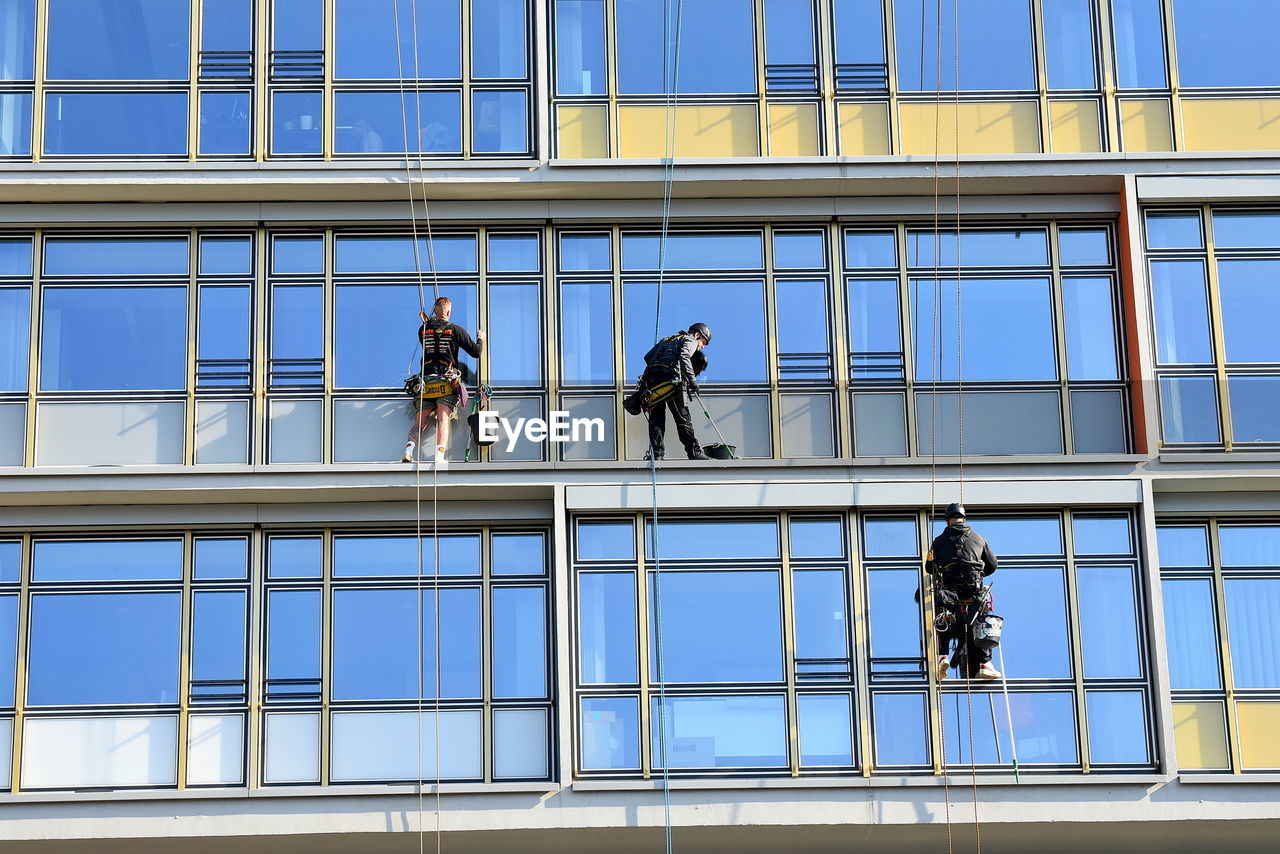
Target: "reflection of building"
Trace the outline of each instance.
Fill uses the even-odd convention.
[[[1275,343],[1280,211],[1273,51],[1259,43],[1280,15],[1270,3],[1032,1],[964,4],[957,98],[951,33],[915,2],[684,0],[679,100],[669,125],[663,92],[662,5],[644,0],[470,0],[459,13],[420,0],[416,57],[409,1],[369,0],[204,5],[194,27],[183,4],[0,0],[0,181],[7,190],[0,236],[0,777],[4,840],[106,851],[114,837],[143,852],[261,835],[280,851],[398,846],[420,822],[414,779],[443,777],[444,850],[658,848],[664,740],[679,850],[834,850],[854,839],[919,852],[944,845],[942,767],[949,768],[955,838],[969,844],[971,757],[977,757],[983,838],[992,850],[1269,850],[1277,825],[1280,581],[1280,352]],[[422,296],[450,295],[458,322],[490,337],[478,368],[503,415],[603,417],[606,442],[466,449],[464,428],[439,483],[439,539],[430,537],[433,478],[398,465],[420,296],[415,264],[428,268]],[[659,330],[705,320],[715,330],[704,400],[743,459],[728,467],[670,461],[659,471],[661,576],[653,571],[642,425],[619,406],[654,331],[666,130],[679,154]],[[994,593],[1006,623],[1009,706],[991,685],[929,680],[924,614],[913,604],[930,502],[956,499],[962,434],[966,503],[1003,558]],[[431,223],[407,220],[404,135],[422,134]],[[957,235],[952,157],[959,144],[963,217]],[[943,161],[934,229],[934,136]],[[358,121],[378,134],[382,151],[365,151]],[[427,540],[414,539],[419,496]]]

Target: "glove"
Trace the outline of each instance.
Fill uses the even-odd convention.
[[[690,397],[695,396],[699,393],[699,387],[697,383],[690,379],[687,383],[688,395],[689,393]]]

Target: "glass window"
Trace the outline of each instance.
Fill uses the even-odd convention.
[[[318,273],[323,271],[324,261],[324,249],[322,237],[296,236],[276,236],[272,243],[272,272],[283,274],[308,273]]]
[[[873,711],[876,759],[877,766],[924,766],[929,760],[929,751],[925,739],[926,728],[925,695],[921,693],[876,693],[873,697]]]
[[[778,269],[818,269],[826,267],[826,259],[824,235],[819,231],[811,232],[773,232],[773,266]]]
[[[460,50],[460,10],[458,0],[413,0],[406,2],[391,0],[337,0],[335,7],[335,78],[340,79],[456,79],[461,77]]]
[[[1217,443],[1222,439],[1219,428],[1215,379],[1210,376],[1167,377],[1159,378],[1162,431],[1165,442],[1171,444],[1194,443]]]
[[[851,369],[854,377],[859,379],[900,378],[904,361],[899,319],[899,293],[897,279],[851,279],[848,283],[850,350],[853,355]]]
[[[47,93],[45,107],[44,153],[51,155],[127,155],[142,156],[187,155],[187,92],[154,92],[97,92]]]
[[[1280,525],[1253,525],[1247,526],[1231,525],[1220,527],[1218,535],[1222,566],[1280,566]]]
[[[912,569],[873,569],[868,572],[868,585],[871,658],[876,659],[912,659],[921,656],[920,610],[913,597],[920,588],[919,571]],[[890,665],[886,669],[900,669]]]
[[[18,238],[16,239],[0,239],[0,276],[30,276],[32,271],[32,242],[30,238]]]
[[[201,0],[201,50],[206,51],[228,51],[243,52],[252,50],[253,22],[253,0]]]
[[[349,577],[375,577],[416,576],[420,565],[422,576],[427,577],[437,574],[435,563],[437,555],[439,559],[438,575],[480,575],[480,538],[476,535],[421,537],[421,544],[412,536],[390,537],[386,536],[370,537],[339,536],[333,539],[333,571],[334,578]]]
[[[248,362],[250,358],[250,339],[251,295],[249,286],[201,286],[199,290],[199,325],[197,357],[201,362],[211,361],[217,363],[238,362],[238,365],[222,364],[201,366],[200,386],[218,385],[247,386]]]
[[[1149,760],[1146,733],[1146,713],[1144,695],[1139,691],[1087,691],[1086,700],[1090,762],[1096,764],[1146,764]]]
[[[650,597],[655,603],[650,619],[650,678],[670,683],[691,682],[756,682],[779,681],[783,679],[779,579],[777,571],[666,571],[650,574]],[[662,612],[662,636],[660,642],[653,615],[659,607]]]
[[[814,40],[813,9],[811,0],[764,0],[765,34],[765,60],[768,65],[809,65],[814,63]]]
[[[0,20],[5,23],[4,29],[6,34],[4,49],[0,51],[0,80],[32,80],[34,66],[35,0],[0,0]]]
[[[579,598],[578,602],[581,651],[580,666],[581,680],[584,684],[603,683],[629,684],[637,681],[636,596],[634,573],[582,573],[579,577]]]
[[[1224,341],[1227,361],[1234,363],[1264,362],[1269,363],[1280,362],[1280,341],[1268,319],[1280,316],[1280,289],[1274,285],[1280,277],[1280,260],[1223,260],[1218,262],[1218,269]]]
[[[1280,229],[1280,215],[1274,212],[1229,211],[1214,211],[1212,220],[1215,246],[1220,249],[1227,248],[1242,248],[1271,247],[1276,244],[1276,236]]]
[[[565,281],[561,283],[561,360],[564,383],[572,385],[610,384],[614,378],[613,350],[615,339],[613,332],[612,283],[608,281],[592,282]]]
[[[1156,342],[1158,359],[1161,364],[1204,364],[1212,361],[1204,268],[1203,262],[1198,260],[1181,261],[1151,261],[1152,286],[1157,338]]]
[[[718,94],[751,93],[756,91],[753,8],[751,0],[703,0],[686,4],[668,0],[617,0],[617,32],[629,34],[617,44],[618,85],[620,94],[650,94],[677,91],[681,93]],[[673,41],[678,28],[681,44],[678,69],[670,67],[675,59],[665,50]],[[664,25],[670,31],[664,39]]]
[[[37,705],[176,704],[179,700],[180,593],[143,593],[36,594],[32,597],[28,680],[28,703]]]
[[[460,152],[461,97],[458,92],[428,92],[412,93],[338,91],[334,97],[334,150],[338,153],[402,153],[406,150],[405,132],[409,129],[409,152],[440,153]],[[421,129],[415,135],[413,128]]]
[[[419,239],[416,251],[411,237],[369,237],[350,235],[339,235],[335,242],[335,269],[340,273],[377,272],[414,272],[418,269],[431,272],[433,265],[441,272],[475,272],[478,268],[476,235],[436,235],[430,242],[424,237]],[[455,305],[455,323],[458,309]]]
[[[939,15],[930,4],[895,2],[894,19],[897,41],[898,85],[902,90],[1029,90],[1036,89],[1030,5],[1023,0],[990,0],[980,5],[962,3],[957,0],[941,0],[941,34],[939,30]],[[990,51],[991,44],[1001,44],[1002,50]],[[953,30],[958,13],[959,37]],[[959,87],[956,81],[956,65],[959,69]]]
[[[324,45],[323,28],[323,0],[272,0],[274,11],[272,16],[274,37],[273,42],[273,50],[308,51],[322,51]]]
[[[1015,519],[1001,518],[983,519],[979,517],[975,520],[971,518],[970,522],[988,541],[997,555],[1054,555],[1063,553],[1060,524],[1058,518],[1045,518]],[[934,521],[935,536],[944,526],[943,521]]]
[[[477,78],[520,79],[526,77],[526,0],[473,0],[471,7],[471,23],[472,75]]]
[[[332,719],[332,744],[331,779],[336,782],[407,780],[439,777],[444,780],[475,779],[483,775],[482,719],[480,710],[443,710],[439,712],[385,711],[335,713]],[[406,750],[404,746],[416,743],[421,750]]]
[[[579,560],[635,560],[634,526],[630,521],[589,522],[580,520],[577,527],[577,550]]]
[[[1079,454],[1098,453],[1125,453],[1128,446],[1128,429],[1125,423],[1126,404],[1123,391],[1070,391],[1072,430],[1075,444],[1074,451]]]
[[[844,553],[843,527],[838,519],[814,519],[790,518],[790,550],[792,558],[842,557]]]
[[[916,519],[902,518],[900,519],[866,519],[864,526],[864,550],[867,557],[911,557],[919,554],[919,543]]]
[[[1207,531],[1203,526],[1185,527],[1159,526],[1157,530],[1157,543],[1161,567],[1206,567],[1210,564],[1207,540]]]
[[[535,698],[547,696],[545,587],[495,587],[492,592],[492,669],[493,693],[495,698]]]
[[[1199,215],[1195,212],[1149,212],[1146,217],[1147,246],[1152,249],[1201,248],[1203,244]]]
[[[32,95],[28,93],[0,93],[0,156],[29,156],[31,152]],[[0,67],[2,67],[5,59],[3,52],[0,52]]]
[[[490,272],[535,272],[540,268],[539,255],[539,242],[536,234],[489,234],[487,242],[487,265]]]
[[[1052,380],[1057,376],[1050,285],[1048,278],[981,279],[965,278],[962,286],[954,279],[936,284],[928,280],[912,280],[911,299],[916,346],[916,381],[956,381],[961,358],[966,381]],[[962,348],[957,346],[957,301],[963,317]],[[936,351],[934,347],[935,299],[937,303]]]
[[[247,594],[243,591],[197,591],[193,595],[192,651],[191,676],[193,697],[222,698],[228,695],[243,695],[246,676],[247,619],[246,602]],[[196,684],[201,682],[222,684],[202,685]]]
[[[885,65],[885,56],[882,0],[835,0],[833,8],[834,17],[836,62],[840,64],[858,64]]]
[[[1128,517],[1076,517],[1072,519],[1074,552],[1078,555],[1107,554],[1130,554],[1132,550]]]
[[[1280,30],[1280,6],[1265,0],[1239,0],[1227,5],[1211,0],[1173,0],[1173,12],[1179,81],[1183,87],[1259,87],[1280,85],[1280,70],[1270,58],[1275,44],[1270,35]]]
[[[29,288],[0,288],[0,391],[25,391],[27,386],[27,365],[29,354],[29,319],[31,292]]]
[[[199,245],[199,271],[201,275],[228,275],[252,273],[251,239],[247,237],[201,237]]]
[[[797,697],[797,709],[799,732],[800,764],[804,766],[846,766],[854,764],[853,751],[850,694],[802,694]]]
[[[321,565],[322,543],[320,537],[270,537],[268,545],[268,577],[273,579],[288,578],[319,578],[321,574]]]
[[[267,592],[267,621],[266,677],[269,682],[284,682],[277,690],[286,697],[296,693],[319,693],[319,682],[321,675],[321,591],[277,589]]]
[[[568,234],[560,236],[560,267],[566,271],[606,271],[612,268],[610,244],[610,236],[606,234]]]
[[[472,151],[477,154],[496,153],[526,153],[529,147],[527,128],[527,95],[524,90],[508,91],[484,91],[473,91],[472,100]]]
[[[545,337],[542,332],[540,294],[540,285],[536,283],[491,283],[489,285],[490,304],[489,381],[496,386],[538,386],[542,383],[543,347]]]
[[[190,5],[166,0],[136,0],[123,7],[115,0],[49,0],[47,73],[50,79],[79,80],[186,80],[189,72],[188,42]]]
[[[1005,675],[1010,678],[1069,678],[1072,673],[1064,577],[1060,567],[1004,567],[993,577],[993,597],[997,612],[1005,617],[1003,650]]]
[[[66,541],[47,541],[34,543],[33,581],[130,581],[177,580],[182,577],[182,541],[173,540]]]
[[[716,234],[672,233],[666,237],[665,256],[661,234],[628,233],[622,235],[622,265],[624,270],[658,270],[664,262],[667,269],[706,270],[751,270],[764,268],[762,235],[758,233]]]
[[[199,153],[203,155],[247,155],[251,153],[251,114],[252,96],[248,91],[201,92],[200,99]]]
[[[495,534],[491,538],[491,566],[493,575],[544,575],[546,571],[544,535],[540,533],[526,534]]]
[[[242,538],[195,538],[194,543],[194,579],[199,580],[217,580],[224,579],[237,580],[246,578],[248,570],[248,540]]]
[[[1077,568],[1079,599],[1085,606],[1080,608],[1080,626],[1084,665],[1085,678],[1141,678],[1142,670],[1139,654],[1138,629],[1132,569],[1127,567],[1087,567]]]
[[[840,570],[798,570],[793,573],[793,595],[795,615],[795,654],[798,659],[842,659],[849,655],[848,641],[849,633],[846,609],[844,572]],[[820,672],[827,673],[840,669],[828,661],[813,668]],[[806,665],[800,665],[802,675],[806,670]]]
[[[1060,231],[1058,236],[1059,256],[1059,263],[1064,266],[1082,266],[1105,265],[1110,262],[1110,244],[1106,229],[1065,229]]]
[[[784,697],[776,695],[727,697],[669,696],[664,701],[657,697],[652,698],[651,747],[654,767],[706,768],[723,767],[777,767],[787,765],[787,729]],[[665,725],[656,719],[664,712]]]
[[[186,275],[189,269],[187,238],[137,238],[117,239],[57,237],[48,239],[45,244],[44,261],[44,274],[48,276],[79,275]]]
[[[825,280],[777,280],[775,284],[775,320],[779,353],[779,371],[783,380],[799,380],[808,379],[827,380],[831,375],[829,356],[831,350],[827,322],[827,286]]]
[[[295,362],[319,361],[323,356],[322,324],[323,316],[322,290],[320,285],[277,285],[272,286],[271,327],[271,359],[277,361]],[[318,378],[309,375],[297,377],[297,384],[319,384]],[[280,372],[291,379],[295,377],[289,372]]]
[[[1046,65],[1049,89],[1094,89],[1096,85],[1094,50],[1093,11],[1091,0],[1044,0],[1042,25],[1045,39]]]
[[[0,542],[0,582],[16,582],[20,580],[21,566],[21,542]]]
[[[660,520],[657,535],[661,560],[699,559],[776,558],[779,554],[777,524],[775,520],[728,521]],[[646,556],[651,558],[653,553],[653,526],[651,521],[646,521]]]
[[[1019,762],[1025,764],[1073,764],[1077,762],[1075,715],[1072,694],[1067,692],[1010,692],[1010,703]],[[973,756],[979,764],[1012,763],[1012,751],[1009,743],[1007,721],[998,712],[994,714],[1000,742],[990,726],[996,696],[988,694],[988,702],[973,701],[973,747],[970,753],[969,730],[969,699],[964,693],[950,693],[943,696],[942,713],[946,715],[947,765],[969,764]]]
[[[1068,375],[1071,380],[1118,379],[1115,326],[1111,279],[1107,277],[1073,278],[1062,279],[1067,346]]]
[[[1047,232],[1042,229],[1007,231],[976,230],[962,232],[958,248],[955,232],[911,231],[908,235],[908,264],[913,267],[933,267],[936,248],[940,266],[952,267],[962,263],[965,267],[1008,266],[1046,266],[1048,262]]]
[[[965,422],[965,452],[971,454],[1063,454],[1062,421],[1059,394],[1055,391],[1040,392],[999,392],[965,393],[963,401]],[[958,394],[937,394],[935,405],[932,394],[916,392],[917,445],[921,455],[928,455],[936,436],[939,454],[959,454],[960,410]],[[936,431],[931,427],[936,414],[938,425]]]
[[[844,243],[845,247],[845,265],[849,268],[889,268],[897,266],[896,245],[896,235],[893,231],[875,232],[851,231],[845,233]]]
[[[1161,7],[1161,0],[1112,0],[1113,26],[1118,79],[1121,88],[1162,88],[1166,86],[1166,78]]]
[[[1280,425],[1275,416],[1280,410],[1280,376],[1231,376],[1228,380],[1233,439],[1237,443],[1280,441]]]
[[[661,336],[672,334],[700,317],[713,329],[714,349],[708,349],[709,365],[699,383],[762,382],[766,380],[765,349],[759,345],[765,335],[763,282],[757,281],[668,281],[664,283],[657,327]],[[628,281],[623,284],[624,312],[624,336],[627,377],[638,376],[643,370],[643,356],[654,343],[655,315],[659,309],[657,283],[650,281]]]
[[[635,770],[639,768],[639,703],[636,697],[584,697],[581,701],[582,770]]]
[[[605,16],[603,0],[556,0],[555,12],[556,89],[561,94],[607,94],[607,79],[605,73]]]
[[[1221,675],[1218,652],[1217,631],[1211,580],[1207,579],[1165,579],[1162,584],[1167,660],[1171,687],[1175,690],[1215,690],[1221,688]]]
[[[419,293],[415,285],[341,285],[336,286],[334,345],[336,384],[344,388],[400,387],[406,372],[414,370],[416,332],[419,325]],[[452,321],[476,334],[476,289],[474,285],[441,285],[440,294],[453,300]],[[460,351],[460,359],[465,365],[474,366],[473,358]],[[382,331],[377,335],[369,334],[374,328]]]
[[[323,95],[318,91],[295,91],[286,90],[272,92],[272,152],[276,154],[320,154],[322,145]]]
[[[1276,637],[1280,630],[1280,578],[1247,579],[1239,578],[1227,578],[1224,582],[1233,677],[1235,689],[1263,689],[1272,690],[1280,688],[1280,652],[1277,648]]]
[[[495,779],[532,778],[545,778],[548,773],[547,741],[548,737],[548,709],[496,709],[493,713],[493,775]]]
[[[15,705],[15,686],[18,615],[18,596],[0,596],[0,706],[11,707]]]

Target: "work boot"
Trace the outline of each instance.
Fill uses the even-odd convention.
[[[711,458],[700,448],[687,449],[688,460],[708,460]]]
[[[446,467],[449,463],[446,453],[446,449],[445,446],[437,446],[435,452],[433,461],[437,468]]]
[[[978,679],[991,680],[1001,679],[1002,674],[997,670],[988,662],[982,664],[976,675]]]
[[[655,459],[660,461],[664,459],[664,449],[659,449],[655,450],[651,447],[645,454],[643,458],[644,461],[651,461]]]
[[[416,448],[416,443],[412,441],[408,441],[405,446],[401,461],[403,463],[412,463],[414,460],[414,456]]]
[[[950,658],[946,655],[942,655],[937,658],[935,665],[935,677],[938,681],[942,681],[947,678],[950,667]]]

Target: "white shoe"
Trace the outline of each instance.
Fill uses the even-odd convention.
[[[443,446],[437,446],[433,461],[437,467],[444,467],[448,465],[449,461],[446,454],[446,448]]]
[[[977,673],[977,679],[994,680],[1001,678],[1002,674],[989,663],[983,663]]]
[[[416,449],[416,445],[413,441],[406,442],[401,461],[403,463],[412,463],[414,460],[414,454]]]
[[[938,657],[935,666],[935,677],[938,681],[942,681],[947,678],[950,667],[950,660],[949,656],[943,655]]]

